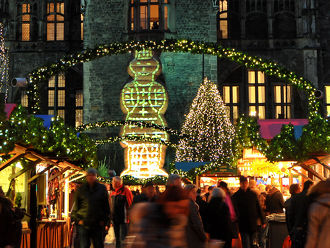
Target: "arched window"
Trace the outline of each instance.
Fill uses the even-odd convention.
[[[131,31],[157,30],[168,30],[168,0],[131,0],[130,2],[129,27]]]
[[[297,37],[296,36],[296,29],[295,8],[295,1],[293,0],[275,0],[274,3],[274,18],[273,27],[274,33],[273,31],[274,38],[286,38],[288,39]]]
[[[268,31],[267,10],[267,1],[265,0],[247,0],[246,3],[246,12],[247,14],[245,26],[246,30],[246,37],[250,39],[264,39],[268,37]]]
[[[55,0],[48,3],[47,4],[47,15],[46,19],[47,23],[46,29],[47,27],[47,41],[60,41],[64,40],[64,1]]]

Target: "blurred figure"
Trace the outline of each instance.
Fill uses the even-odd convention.
[[[249,187],[252,191],[256,193],[258,197],[258,199],[261,193],[257,186],[257,184],[255,180],[254,179],[250,179],[249,183]]]
[[[256,244],[256,236],[258,219],[260,219],[263,226],[265,222],[264,215],[261,209],[258,198],[255,192],[254,192],[248,188],[248,181],[246,177],[242,176],[240,178],[240,188],[233,196],[233,200],[236,207],[238,211],[239,223],[239,229],[241,234],[242,240],[242,244],[243,248],[249,248]]]
[[[156,199],[156,192],[153,181],[152,183],[151,181],[148,182],[142,186],[142,193],[135,196],[134,195],[133,201],[133,205],[137,203],[146,202],[154,202]]]
[[[127,248],[187,248],[186,237],[186,227],[188,219],[189,209],[189,201],[186,193],[181,187],[173,186],[168,186],[166,190],[161,194],[156,203],[144,203],[138,204],[131,210],[131,224],[135,227],[127,240]]]
[[[292,247],[297,248],[304,248],[305,246],[307,233],[308,223],[308,209],[310,202],[309,198],[307,195],[309,188],[313,185],[313,181],[306,181],[304,184],[303,191],[300,193],[293,196],[291,200],[291,207],[289,208],[288,215],[292,217],[293,228],[292,233]]]
[[[113,225],[115,234],[116,242],[116,248],[122,248],[122,242],[125,238],[127,234],[128,216],[128,210],[132,204],[133,196],[131,192],[128,188],[124,186],[120,177],[116,176],[112,179],[112,184],[114,191],[110,194],[111,212],[111,218]]]
[[[204,228],[205,229],[207,213],[207,204],[205,200],[203,198],[201,194],[201,189],[198,189],[197,192],[196,203],[198,204],[199,208],[199,212],[202,219],[203,224]]]
[[[105,233],[108,229],[110,224],[110,214],[109,199],[107,190],[105,186],[97,181],[97,171],[93,168],[89,168],[87,171],[86,181],[88,181],[79,188],[76,193],[74,207],[71,215],[73,219],[78,225],[78,229],[80,244],[80,248],[89,248],[92,243],[95,248],[104,248],[104,239]]]
[[[330,194],[330,179],[325,181],[321,181],[318,183],[308,191],[308,195],[311,200],[311,204],[309,209],[308,218],[308,227],[307,240],[305,248],[313,248],[330,247]]]
[[[169,175],[166,186],[174,186],[182,188],[182,181],[180,176],[176,174],[173,174]]]
[[[282,193],[274,186],[271,187],[273,188],[270,188],[266,197],[266,202],[265,200],[266,208],[266,213],[268,214],[279,213],[283,213],[284,203],[284,199]]]
[[[231,223],[230,218],[230,214],[228,206],[224,202],[226,196],[224,191],[219,188],[213,188],[208,205],[208,214],[207,225],[206,229],[210,236],[210,240],[221,240],[225,242],[224,248],[231,248],[232,238]]]
[[[210,197],[211,194],[213,189],[214,189],[215,186],[209,186],[207,190],[208,190],[208,192],[204,194],[204,199],[207,203],[209,201]]]
[[[287,201],[285,201],[284,205],[286,212],[286,221],[288,232],[291,238],[293,231],[294,221],[294,217],[288,214],[291,213],[291,214],[295,211],[291,210],[291,204],[292,198],[296,195],[301,192],[301,190],[299,184],[292,184],[291,186],[290,184],[290,189],[289,189],[291,196]]]
[[[188,223],[186,228],[187,240],[187,247],[190,248],[200,248],[204,247],[206,239],[206,236],[204,232],[204,229],[201,217],[199,213],[199,207],[197,203],[196,204],[197,193],[197,189],[195,185],[191,184],[185,186],[185,191],[187,192],[188,196],[190,199],[189,212]]]
[[[15,236],[14,225],[15,220],[14,216],[13,205],[11,201],[5,197],[5,195],[2,189],[2,187],[0,187],[0,247],[10,248],[14,248],[16,235]]]
[[[231,222],[232,228],[232,238],[234,239],[238,239],[238,227],[236,211],[233,203],[232,202],[230,191],[229,191],[227,183],[223,181],[221,181],[220,183],[219,181],[219,186],[225,193],[225,202],[227,205],[229,209]]]

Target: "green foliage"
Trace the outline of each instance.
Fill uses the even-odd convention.
[[[109,177],[108,172],[109,169],[107,165],[107,161],[106,156],[104,159],[98,162],[98,166],[97,168],[99,175],[100,176],[104,178],[105,178]]]
[[[310,120],[309,124],[303,128],[303,131],[302,136],[300,141],[303,154],[301,155],[305,157],[311,154],[326,153],[330,153],[330,128],[329,121],[326,119],[321,117],[317,117],[311,120]]]
[[[301,150],[299,146],[299,142],[295,139],[294,130],[294,126],[291,124],[287,125],[282,126],[280,134],[277,135],[271,140],[267,153],[265,154],[268,160],[271,162],[279,161],[284,160],[289,160],[296,161],[300,156]]]
[[[0,122],[0,129],[1,135],[0,142],[0,153],[7,153],[14,148],[15,144],[19,144],[30,147],[39,152],[62,158],[75,163],[83,167],[90,167],[95,165],[97,160],[96,153],[97,149],[94,141],[84,134],[80,134],[79,138],[74,128],[65,126],[64,121],[58,117],[53,121],[49,130],[44,127],[42,119],[28,114],[25,108],[18,106],[12,113],[9,120]]]

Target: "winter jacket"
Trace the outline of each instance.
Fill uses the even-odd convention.
[[[13,206],[10,200],[4,197],[0,196],[0,247],[4,247],[8,245],[14,245],[15,243],[15,219],[14,215]]]
[[[207,225],[206,229],[207,231],[210,235],[210,239],[212,239],[221,240],[226,242],[224,248],[231,247],[232,234],[231,231],[231,225],[229,208],[223,200],[222,198],[212,198],[209,203],[208,206],[208,212]]]
[[[286,212],[285,211],[286,215],[286,222],[289,235],[292,236],[293,233],[294,221],[292,214],[293,212],[291,208],[292,208],[292,204],[291,203],[293,195],[292,196],[292,197],[285,201],[284,205]]]
[[[311,205],[309,210],[308,221],[309,219],[308,226],[307,240],[305,248],[317,248],[330,247],[330,193],[326,193],[318,197]]]
[[[108,193],[106,187],[102,184],[96,182],[91,188],[88,183],[83,184],[77,191],[75,197],[75,204],[72,213],[72,217],[76,222],[83,221],[83,226],[87,228],[91,228],[96,226],[103,225],[109,226],[110,218],[110,210]]]
[[[293,227],[291,239],[292,239],[293,246],[296,248],[301,248],[305,247],[307,233],[308,223],[308,210],[310,203],[310,199],[307,195],[307,190],[295,195],[291,198],[291,206],[289,209],[288,214],[293,221]]]
[[[133,196],[131,192],[127,187],[123,186],[112,192],[110,197],[111,203],[111,220],[116,224],[121,224],[128,223],[128,210],[129,208],[132,204],[133,200]]]
[[[187,242],[188,248],[200,248],[204,247],[206,239],[206,236],[204,232],[204,229],[201,217],[199,213],[199,209],[198,204],[191,200],[190,202],[189,209],[189,214],[187,228],[186,226]]]
[[[257,230],[257,220],[260,219],[262,224],[266,222],[265,221],[264,214],[260,206],[258,198],[256,193],[252,191],[248,188],[246,192],[240,189],[234,194],[232,198],[238,212],[237,211],[240,232],[245,233],[254,234]]]
[[[274,188],[271,189],[269,193],[266,197],[266,202],[265,200],[266,208],[266,212],[271,213],[269,214],[276,213],[283,213],[284,203],[283,195],[282,194],[279,190],[274,187]]]

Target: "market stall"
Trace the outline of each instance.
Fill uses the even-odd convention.
[[[71,207],[70,196],[70,190],[72,182],[86,175],[82,168],[66,161],[62,158],[55,158],[40,154],[35,151],[30,147],[26,147],[16,144],[14,149],[7,154],[1,154],[2,160],[0,166],[0,176],[3,187],[8,187],[7,196],[13,200],[16,206],[26,209],[27,213],[30,217],[29,226],[25,220],[23,224],[22,243],[21,247],[55,247],[65,247],[69,245],[69,236],[70,224],[69,211]]]

